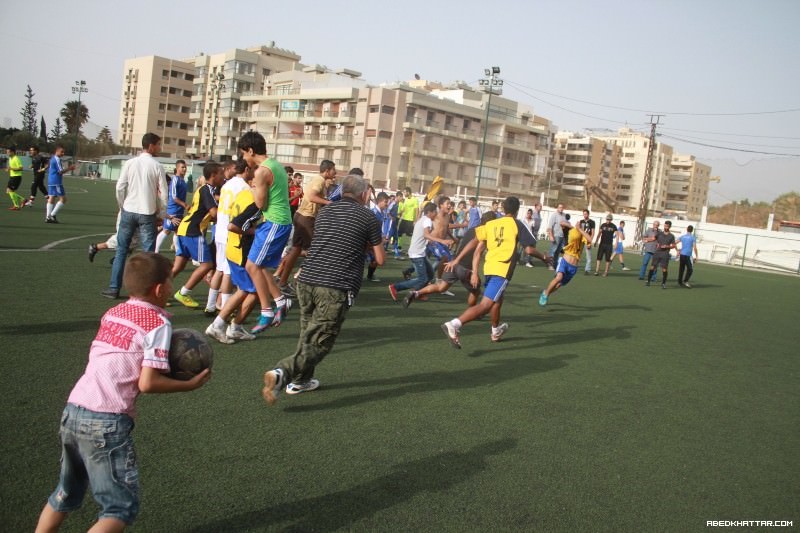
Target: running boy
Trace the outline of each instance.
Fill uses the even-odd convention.
[[[102,317],[99,330],[89,350],[89,360],[85,371],[73,389],[63,412],[60,433],[62,445],[60,481],[38,518],[37,532],[57,531],[70,512],[80,508],[86,490],[90,489],[100,508],[98,521],[92,529],[105,532],[122,531],[135,520],[139,507],[138,467],[131,434],[136,414],[135,403],[139,393],[159,393],[192,391],[204,385],[211,377],[208,368],[188,381],[173,380],[166,375],[170,369],[168,359],[172,330],[169,318],[163,309],[172,292],[171,265],[168,259],[156,253],[141,253],[131,257],[124,271],[123,284],[130,297],[127,301],[112,308]]]
[[[528,253],[532,253],[536,242],[534,237],[516,218],[521,203],[517,197],[507,197],[503,203],[504,216],[489,221],[475,229],[476,248],[473,254],[471,285],[477,289],[480,282],[478,270],[482,253],[486,249],[486,256],[484,262],[484,281],[485,287],[482,299],[477,305],[469,307],[458,317],[441,325],[442,330],[455,348],[460,349],[461,345],[459,335],[461,326],[491,312],[491,340],[497,343],[508,329],[508,324],[499,322],[504,293],[516,267],[517,245],[528,248]]]
[[[563,254],[558,263],[555,276],[546,289],[542,291],[539,300],[539,304],[544,307],[547,304],[549,296],[563,286],[569,283],[577,271],[577,267],[583,248],[591,246],[591,235],[587,232],[578,226],[571,226],[568,219],[561,222],[562,229],[567,232],[567,243],[563,249]],[[600,260],[598,257],[598,264]]]

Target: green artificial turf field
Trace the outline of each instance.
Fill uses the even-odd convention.
[[[640,255],[627,253],[631,273],[614,270],[608,278],[579,275],[541,308],[536,299],[553,274],[542,266],[518,269],[508,290],[502,317],[511,327],[501,343],[490,343],[488,319],[463,326],[461,351],[452,348],[438,325],[463,311],[465,292],[454,286],[455,297],[438,296],[405,309],[390,300],[386,282],[398,280],[405,262],[390,260],[376,273],[385,283],[366,283],[333,351],[316,372],[323,386],[313,393],[286,397],[270,408],[260,396],[262,373],[295,349],[298,314],[254,341],[225,346],[215,342],[214,376],[203,389],[185,394],[140,396],[135,438],[140,464],[142,500],[136,531],[701,531],[709,520],[792,520],[795,528],[800,522],[800,403],[798,399],[798,277],[697,264],[691,290],[676,287],[677,264],[671,265],[669,288],[645,287],[637,278]],[[0,523],[4,531],[30,531],[58,476],[58,422],[67,394],[83,370],[100,315],[114,303],[98,294],[108,285],[111,252],[100,252],[93,263],[87,261],[86,247],[113,232],[116,211],[112,183],[67,178],[68,203],[59,215],[61,224],[44,224],[44,202],[18,212],[0,210],[0,257],[4,279],[2,297],[2,472]],[[172,305],[173,326],[203,330],[210,321],[199,312]],[[86,531],[98,510],[89,496],[83,508],[69,517],[62,531]],[[194,292],[204,299],[205,285]]]

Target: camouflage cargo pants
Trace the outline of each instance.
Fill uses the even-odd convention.
[[[297,347],[294,354],[282,360],[275,366],[283,370],[289,381],[302,382],[312,379],[316,367],[328,354],[333,347],[348,309],[348,293],[340,290],[310,285],[298,281],[296,289],[300,312],[300,333]]]

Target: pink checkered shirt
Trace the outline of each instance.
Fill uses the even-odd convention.
[[[168,354],[172,330],[170,316],[161,308],[141,300],[132,298],[107,311],[101,320],[100,328],[90,348],[88,366],[70,394],[68,402],[97,412],[122,413],[135,416],[135,401],[139,393],[138,382],[142,367],[149,367],[165,371],[169,370]]]

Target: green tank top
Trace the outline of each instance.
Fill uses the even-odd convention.
[[[273,223],[285,225],[292,224],[291,212],[289,203],[288,182],[288,177],[284,168],[279,162],[272,158],[268,158],[260,164],[269,168],[273,175],[273,182],[269,190],[269,195],[267,201],[267,207],[262,212],[264,219]]]

